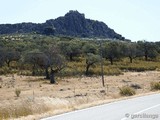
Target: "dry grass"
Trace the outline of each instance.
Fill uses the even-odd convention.
[[[151,84],[151,90],[154,90],[152,91],[156,90],[160,90],[160,82],[151,82],[150,86]]]
[[[6,119],[11,118],[9,119],[17,118],[22,116],[26,116],[35,114],[39,114],[49,111],[50,109],[49,105],[46,104],[42,102],[37,99],[31,101],[30,99],[22,99],[24,100],[20,99],[22,100],[12,101],[14,103],[11,103],[11,101],[2,101],[5,102],[3,105],[0,105],[1,106],[0,113],[0,120]]]
[[[49,82],[41,77],[21,76],[13,75],[1,76],[1,83],[2,87],[0,90],[0,119],[8,118],[12,119],[14,118],[27,120],[28,119],[32,120],[33,119],[38,119],[44,116],[52,115],[83,108],[86,107],[104,103],[105,102],[117,100],[117,98],[122,98],[119,94],[119,87],[126,86],[141,86],[141,88],[135,90],[137,94],[144,94],[150,92],[151,89],[150,84],[152,82],[159,82],[160,80],[159,71],[149,71],[147,72],[128,72],[123,75],[115,76],[105,76],[105,86],[103,89],[101,81],[101,77],[87,77],[83,76],[75,78],[59,78],[59,84],[55,85],[51,85]],[[14,94],[16,88],[18,88],[22,91],[19,97],[16,97],[15,92]],[[14,78],[15,80],[14,86],[10,85],[10,81]],[[22,116],[27,116],[26,118]]]

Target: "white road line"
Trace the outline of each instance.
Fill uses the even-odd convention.
[[[135,113],[133,113],[133,115],[141,113],[146,111],[157,107],[160,106],[160,104],[156,104],[158,105],[155,105],[151,107],[147,108]],[[129,118],[128,116],[128,118],[126,117],[125,117],[120,120],[125,120]]]
[[[157,107],[160,106],[160,104],[157,104],[157,105],[147,108],[136,113],[133,114],[138,114],[143,112]]]

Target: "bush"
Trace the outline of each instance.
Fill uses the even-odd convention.
[[[3,67],[1,68],[0,69],[0,75],[5,75],[11,73],[11,70],[7,67]]]
[[[151,90],[160,90],[160,82],[151,82],[150,87],[151,85]]]
[[[21,90],[20,89],[16,89],[15,92],[16,96],[19,97],[21,92]]]
[[[125,96],[131,96],[136,94],[135,90],[128,86],[124,86],[120,88],[119,87],[120,93],[120,95]]]

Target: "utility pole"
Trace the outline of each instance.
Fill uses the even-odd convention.
[[[102,42],[100,40],[100,54],[101,66],[101,76],[102,82],[102,86],[105,87],[104,80],[104,75],[103,62],[103,55],[102,46]]]

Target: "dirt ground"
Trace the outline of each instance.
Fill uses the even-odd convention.
[[[150,87],[150,83],[154,81],[160,81],[160,71],[149,71],[145,72],[126,72],[122,75],[116,76],[105,76],[105,87],[102,87],[101,77],[87,77],[83,76],[78,78],[58,78],[58,84],[52,85],[46,80],[42,77],[38,77],[24,76],[14,75],[0,76],[0,108],[13,108],[19,106],[26,106],[30,106],[32,110],[31,115],[23,117],[17,119],[24,119],[28,120],[35,119],[39,119],[43,117],[51,115],[79,109],[104,103],[116,100],[123,97],[119,95],[119,87],[130,85],[137,84],[142,88],[136,90],[137,95],[141,94],[142,95],[151,92]],[[16,97],[15,91],[17,89],[21,90],[20,97]],[[12,119],[12,116],[9,118]]]

